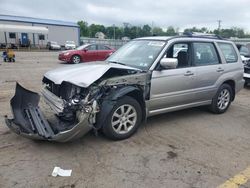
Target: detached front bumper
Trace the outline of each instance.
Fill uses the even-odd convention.
[[[27,90],[17,83],[16,86],[16,91],[15,95],[10,102],[14,118],[9,120],[7,116],[5,118],[6,125],[15,133],[20,135],[31,139],[52,141],[63,142],[71,141],[78,138],[83,136],[93,128],[89,121],[90,114],[84,111],[76,112],[76,120],[72,123],[62,121],[58,119],[57,124],[50,123],[45,117],[38,105],[40,98],[39,94],[35,93],[31,91]],[[57,98],[58,99],[53,102],[57,103],[61,99]],[[54,97],[56,100],[56,96],[51,96]],[[47,96],[49,95],[47,92]]]

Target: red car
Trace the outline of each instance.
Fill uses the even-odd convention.
[[[62,61],[76,64],[82,62],[98,61],[102,61],[104,60],[112,54],[115,50],[111,48],[108,46],[100,44],[86,44],[82,46],[80,46],[74,50],[70,50],[64,51],[60,53],[58,59]]]

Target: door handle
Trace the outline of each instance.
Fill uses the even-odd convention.
[[[217,72],[223,72],[225,70],[223,68],[219,67],[217,70]]]
[[[188,71],[183,75],[186,76],[190,76],[194,75],[194,73],[190,71]]]

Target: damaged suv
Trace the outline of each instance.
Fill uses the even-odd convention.
[[[6,125],[16,133],[29,138],[35,139],[64,142],[79,138],[91,130],[101,131],[109,138],[115,140],[126,139],[135,133],[141,123],[145,121],[147,117],[162,113],[205,105],[209,106],[212,112],[219,114],[226,111],[234,99],[236,94],[244,86],[243,73],[243,65],[237,47],[231,42],[215,36],[195,35],[188,35],[173,37],[151,37],[134,39],[122,47],[104,62],[95,62],[59,68],[45,73],[43,80],[44,86],[42,92],[43,98],[55,115],[51,121],[38,107],[40,95],[24,88],[17,83],[15,96],[10,100],[14,118],[9,120],[6,116]]]

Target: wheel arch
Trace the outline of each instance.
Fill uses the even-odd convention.
[[[235,81],[233,80],[227,80],[222,83],[223,84],[228,84],[232,89],[233,94],[232,92],[231,102],[232,101],[234,101],[235,97]]]
[[[135,99],[140,105],[142,113],[142,121],[145,121],[146,117],[146,107],[142,89],[139,88],[135,86],[125,86],[127,87],[122,87],[112,92],[106,97],[105,98],[101,104],[101,109],[99,113],[97,115],[97,121],[96,126],[95,124],[96,129],[100,129],[103,125],[103,123],[108,115],[109,115],[113,107],[116,103],[117,100],[125,96],[128,96]]]

